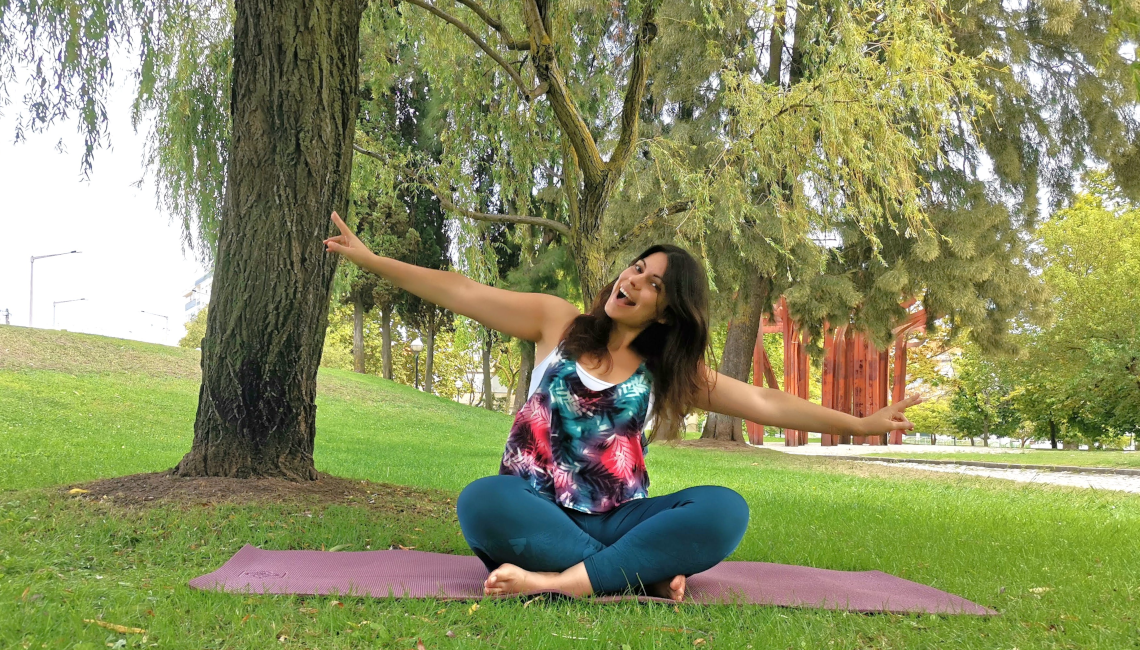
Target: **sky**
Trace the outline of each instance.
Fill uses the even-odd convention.
[[[60,122],[43,134],[27,133],[26,141],[13,144],[23,87],[15,83],[8,88],[14,101],[0,113],[0,324],[7,309],[11,325],[28,326],[30,257],[77,250],[82,253],[37,260],[34,264],[34,328],[53,328],[53,302],[78,299],[86,300],[54,305],[55,328],[172,345],[185,334],[185,295],[206,272],[191,251],[183,251],[179,226],[157,207],[152,176],[140,187],[133,186],[143,175],[145,124],[136,135],[129,121],[133,89],[128,83],[113,90],[108,107],[112,147],[96,151],[90,180],[83,179],[80,166],[83,144],[76,119]],[[56,144],[62,139],[64,151],[57,151]]]

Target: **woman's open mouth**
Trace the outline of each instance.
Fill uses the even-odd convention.
[[[615,302],[616,302],[625,306],[635,306],[635,303],[627,296],[623,290],[619,287],[615,296]]]

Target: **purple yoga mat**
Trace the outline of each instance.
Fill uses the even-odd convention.
[[[488,573],[477,557],[399,550],[354,552],[290,551],[263,550],[247,545],[216,571],[189,581],[192,588],[233,592],[321,595],[335,594],[380,597],[438,598],[448,600],[483,599],[482,584]],[[755,562],[723,562],[709,570],[689,577],[685,601],[700,604],[732,603],[820,608],[861,612],[922,613],[992,615],[998,612],[951,594],[877,571],[852,572]],[[636,598],[641,601],[672,602],[657,598],[630,595],[595,598],[602,603]]]

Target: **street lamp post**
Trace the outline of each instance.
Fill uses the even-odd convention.
[[[87,300],[84,298],[80,298],[78,299],[74,299],[58,301],[53,301],[53,329],[57,328],[56,327],[56,306],[59,304],[69,303],[70,302],[83,301]]]
[[[415,386],[418,391],[419,388],[418,364],[419,354],[424,346],[420,338],[418,336],[410,345],[415,355]]]
[[[34,281],[34,262],[38,259],[43,259],[51,257],[80,253],[80,251],[72,251],[68,252],[38,256],[31,256],[30,275],[29,304],[29,327],[33,326],[33,313]]]

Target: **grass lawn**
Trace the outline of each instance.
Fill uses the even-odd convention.
[[[1009,450],[998,452],[933,452],[911,453],[893,451],[885,453],[867,454],[868,457],[914,458],[938,460],[980,461],[1002,463],[1046,465],[1060,465],[1092,467],[1127,468],[1140,468],[1140,453],[1128,451],[1022,450]]]
[[[467,554],[451,505],[463,484],[495,471],[509,422],[506,416],[456,404],[375,377],[321,371],[316,466],[334,475],[413,487],[399,491],[376,486],[386,497],[375,505],[268,504],[166,505],[135,509],[70,496],[58,486],[86,480],[170,468],[189,447],[197,393],[196,353],[95,337],[0,326],[0,648],[166,647],[171,648],[353,647],[432,648],[1022,648],[1131,648],[1140,636],[1140,569],[1134,546],[1140,532],[1140,497],[1121,493],[1024,484],[792,456],[761,450],[724,451],[656,445],[647,457],[655,494],[703,483],[725,484],[743,494],[752,508],[749,532],[731,559],[780,562],[846,570],[880,570],[944,589],[1003,612],[995,618],[869,615],[767,607],[607,605],[571,601],[452,603],[431,601],[245,596],[198,592],[185,587],[189,578],[213,570],[245,543],[276,549],[384,548],[397,543],[423,550]],[[146,634],[118,633],[83,619],[146,629]]]

